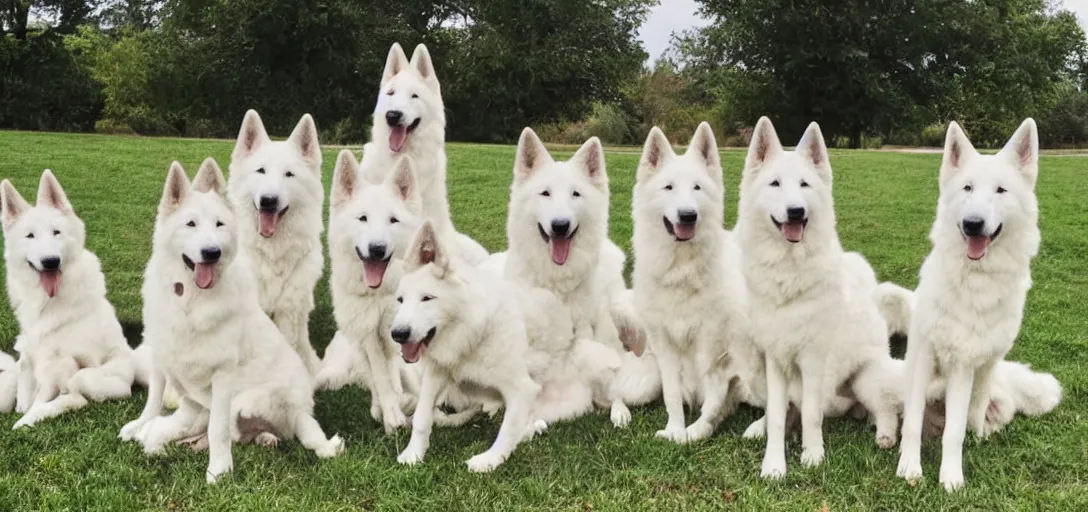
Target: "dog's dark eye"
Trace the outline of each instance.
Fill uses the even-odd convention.
[[[189,227],[195,227],[196,225],[195,221],[190,221],[185,224]]]
[[[393,224],[399,223],[399,219],[398,219],[395,217],[391,217],[390,219],[390,223]]]
[[[573,197],[581,197],[581,194],[577,191],[575,191],[572,193]]]
[[[698,191],[701,190],[701,186],[697,184],[695,185],[694,186],[694,190]]]
[[[1003,194],[1008,191],[1004,188],[999,186],[998,188],[997,186],[996,192],[999,194]]]
[[[359,217],[358,220],[362,222],[367,222],[367,216],[365,215],[363,215]]]
[[[265,174],[265,170],[262,166],[262,168],[258,168],[256,171],[256,173],[261,174]]]
[[[803,180],[799,183],[802,188],[807,188],[811,186],[807,183],[808,182]]]
[[[29,239],[34,239],[35,237],[33,233],[29,233],[31,234],[27,234],[26,238]]]
[[[292,172],[288,171],[287,171],[285,175],[285,176],[289,178],[294,177],[294,174]]]
[[[411,97],[414,99],[417,99],[419,97],[418,94],[413,93]]]
[[[428,302],[434,299],[435,297],[428,295],[424,296],[423,296],[421,300],[423,302]]]
[[[964,191],[970,192],[972,191],[972,187],[969,183],[967,186],[966,184],[963,188]]]
[[[673,185],[671,184],[664,186],[664,190],[669,191],[673,190]]]
[[[394,90],[390,90],[385,94],[388,96],[393,96],[394,94]]]
[[[220,221],[217,221],[216,223],[216,227],[220,227],[224,226],[224,223]]]
[[[397,297],[396,300],[397,303],[403,303],[403,297]]]
[[[772,187],[779,187],[780,185],[779,181],[777,180],[775,180],[770,183],[771,188]]]
[[[546,197],[550,197],[550,191],[546,190],[540,193],[542,194],[539,195]]]
[[[58,230],[54,230],[53,233],[54,236],[59,236],[61,232]],[[1003,188],[1001,191],[1003,192]]]

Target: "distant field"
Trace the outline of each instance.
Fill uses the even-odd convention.
[[[877,449],[870,426],[845,418],[825,421],[827,461],[815,470],[801,468],[798,443],[789,444],[787,480],[770,484],[757,478],[764,445],[739,438],[757,411],[745,408],[726,421],[711,440],[682,448],[652,436],[666,421],[663,407],[636,408],[631,429],[615,431],[604,413],[553,426],[545,435],[521,446],[507,463],[491,475],[469,474],[463,462],[492,443],[500,422],[483,418],[461,429],[436,428],[425,463],[412,468],[398,466],[394,457],[408,443],[408,430],[387,437],[368,414],[369,396],[356,388],[317,394],[317,415],[327,432],[345,435],[349,447],[345,457],[321,461],[293,441],[270,450],[249,446],[235,448],[235,474],[212,488],[203,483],[207,456],[176,447],[155,460],[145,457],[137,445],[116,439],[120,426],[138,415],[145,396],[88,408],[27,430],[9,432],[18,415],[0,415],[0,511],[45,510],[514,510],[820,510],[1088,510],[1088,269],[1087,160],[1046,156],[1042,159],[1038,189],[1044,243],[1035,264],[1024,329],[1010,357],[1054,373],[1065,386],[1065,400],[1054,413],[1038,419],[1019,418],[988,442],[966,442],[966,489],[950,497],[937,483],[939,444],[928,444],[922,454],[927,480],[913,488],[894,476],[899,451]],[[169,163],[178,159],[192,175],[204,157],[211,155],[226,169],[233,142],[31,133],[0,132],[0,178],[9,177],[24,196],[33,197],[41,170],[52,168],[87,225],[88,245],[102,260],[112,301],[133,345],[139,342],[142,324],[139,290],[156,209]],[[882,279],[914,287],[918,268],[930,247],[926,237],[935,209],[940,155],[861,151],[832,151],[836,206],[843,246],[866,255]],[[448,147],[450,200],[456,225],[492,250],[505,248],[505,218],[515,147],[452,144]],[[607,154],[612,194],[611,235],[631,256],[631,192],[638,150]],[[311,318],[311,337],[321,352],[335,330],[326,280],[316,290],[317,309]],[[743,151],[724,151],[727,227],[734,222]],[[18,329],[4,293],[0,302],[0,349],[9,351]],[[336,152],[328,149],[324,162],[326,184],[331,178]]]

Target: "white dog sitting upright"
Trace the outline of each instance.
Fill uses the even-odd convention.
[[[933,247],[921,268],[906,360],[910,381],[904,414],[902,452],[896,474],[912,482],[922,478],[920,453],[922,418],[926,402],[926,389],[933,378],[943,377],[947,380],[945,398],[946,414],[939,481],[949,492],[964,486],[962,462],[963,441],[968,427],[984,438],[997,426],[986,422],[994,370],[1011,348],[1020,328],[1027,293],[1031,285],[1030,262],[1039,249],[1038,208],[1034,190],[1038,169],[1038,135],[1035,121],[1027,118],[997,155],[979,155],[956,122],[949,125],[939,179],[939,197],[936,218],[929,236]]]
[[[240,256],[256,277],[261,307],[272,319],[303,360],[311,374],[316,374],[320,362],[309,341],[309,316],[314,307],[313,291],[324,269],[321,241],[324,190],[321,178],[322,157],[314,122],[309,114],[303,116],[286,142],[275,142],[270,139],[257,112],[250,110],[246,114],[231,158],[229,186],[229,195],[239,222]]]
[[[206,478],[210,484],[232,469],[231,443],[251,441],[268,446],[283,438],[296,437],[320,457],[332,457],[342,452],[345,444],[337,435],[328,440],[313,415],[313,381],[301,359],[260,306],[255,278],[237,257],[238,219],[226,197],[227,185],[219,168],[210,157],[203,163],[191,186],[179,163],[171,165],[156,220],[152,254],[147,266],[143,287],[145,338],[151,344],[153,361],[146,404],[139,418],[122,427],[120,438],[140,442],[148,454],[160,454],[165,444],[195,435],[200,443],[205,434],[210,457]],[[173,414],[161,417],[164,387],[168,381],[179,392],[181,404]]]
[[[14,428],[29,427],[42,420],[84,407],[90,402],[130,397],[136,371],[133,353],[126,341],[112,305],[106,299],[105,279],[98,258],[85,248],[85,227],[74,211],[65,193],[51,171],[45,170],[41,177],[35,206],[30,206],[7,179],[0,183],[8,296],[19,323],[20,332],[15,348],[20,354],[17,370],[9,365],[4,374],[4,394],[11,394],[10,380],[18,376],[15,409],[25,414],[14,424]],[[0,412],[10,412],[11,399],[0,396]]]

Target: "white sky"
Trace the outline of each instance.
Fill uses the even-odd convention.
[[[661,0],[660,4],[653,9],[647,21],[640,29],[639,38],[643,43],[651,61],[656,60],[669,45],[671,40],[671,34],[699,26],[703,26],[708,22],[698,16],[696,12],[698,5],[694,0]],[[1088,32],[1088,0],[1064,0],[1064,7],[1076,13],[1082,27]]]

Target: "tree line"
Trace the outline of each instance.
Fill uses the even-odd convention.
[[[366,140],[385,56],[393,41],[409,47],[422,42],[431,50],[443,88],[450,141],[510,142],[529,124],[552,142],[579,142],[594,134],[611,143],[640,143],[653,125],[661,126],[672,140],[682,143],[701,120],[711,120],[724,144],[745,145],[754,119],[768,114],[783,131],[800,133],[808,122],[816,119],[835,146],[861,147],[885,144],[940,145],[945,123],[957,119],[981,144],[998,144],[1024,116],[1036,117],[1047,146],[1078,146],[1088,141],[1088,94],[1084,90],[1086,41],[1074,15],[1049,0],[700,0],[700,13],[710,25],[676,35],[670,49],[650,66],[636,35],[657,0],[300,0],[12,0],[0,8],[0,128],[218,137],[233,137],[245,109],[257,108],[273,133],[286,134],[304,111],[315,115],[324,142],[357,143]]]

